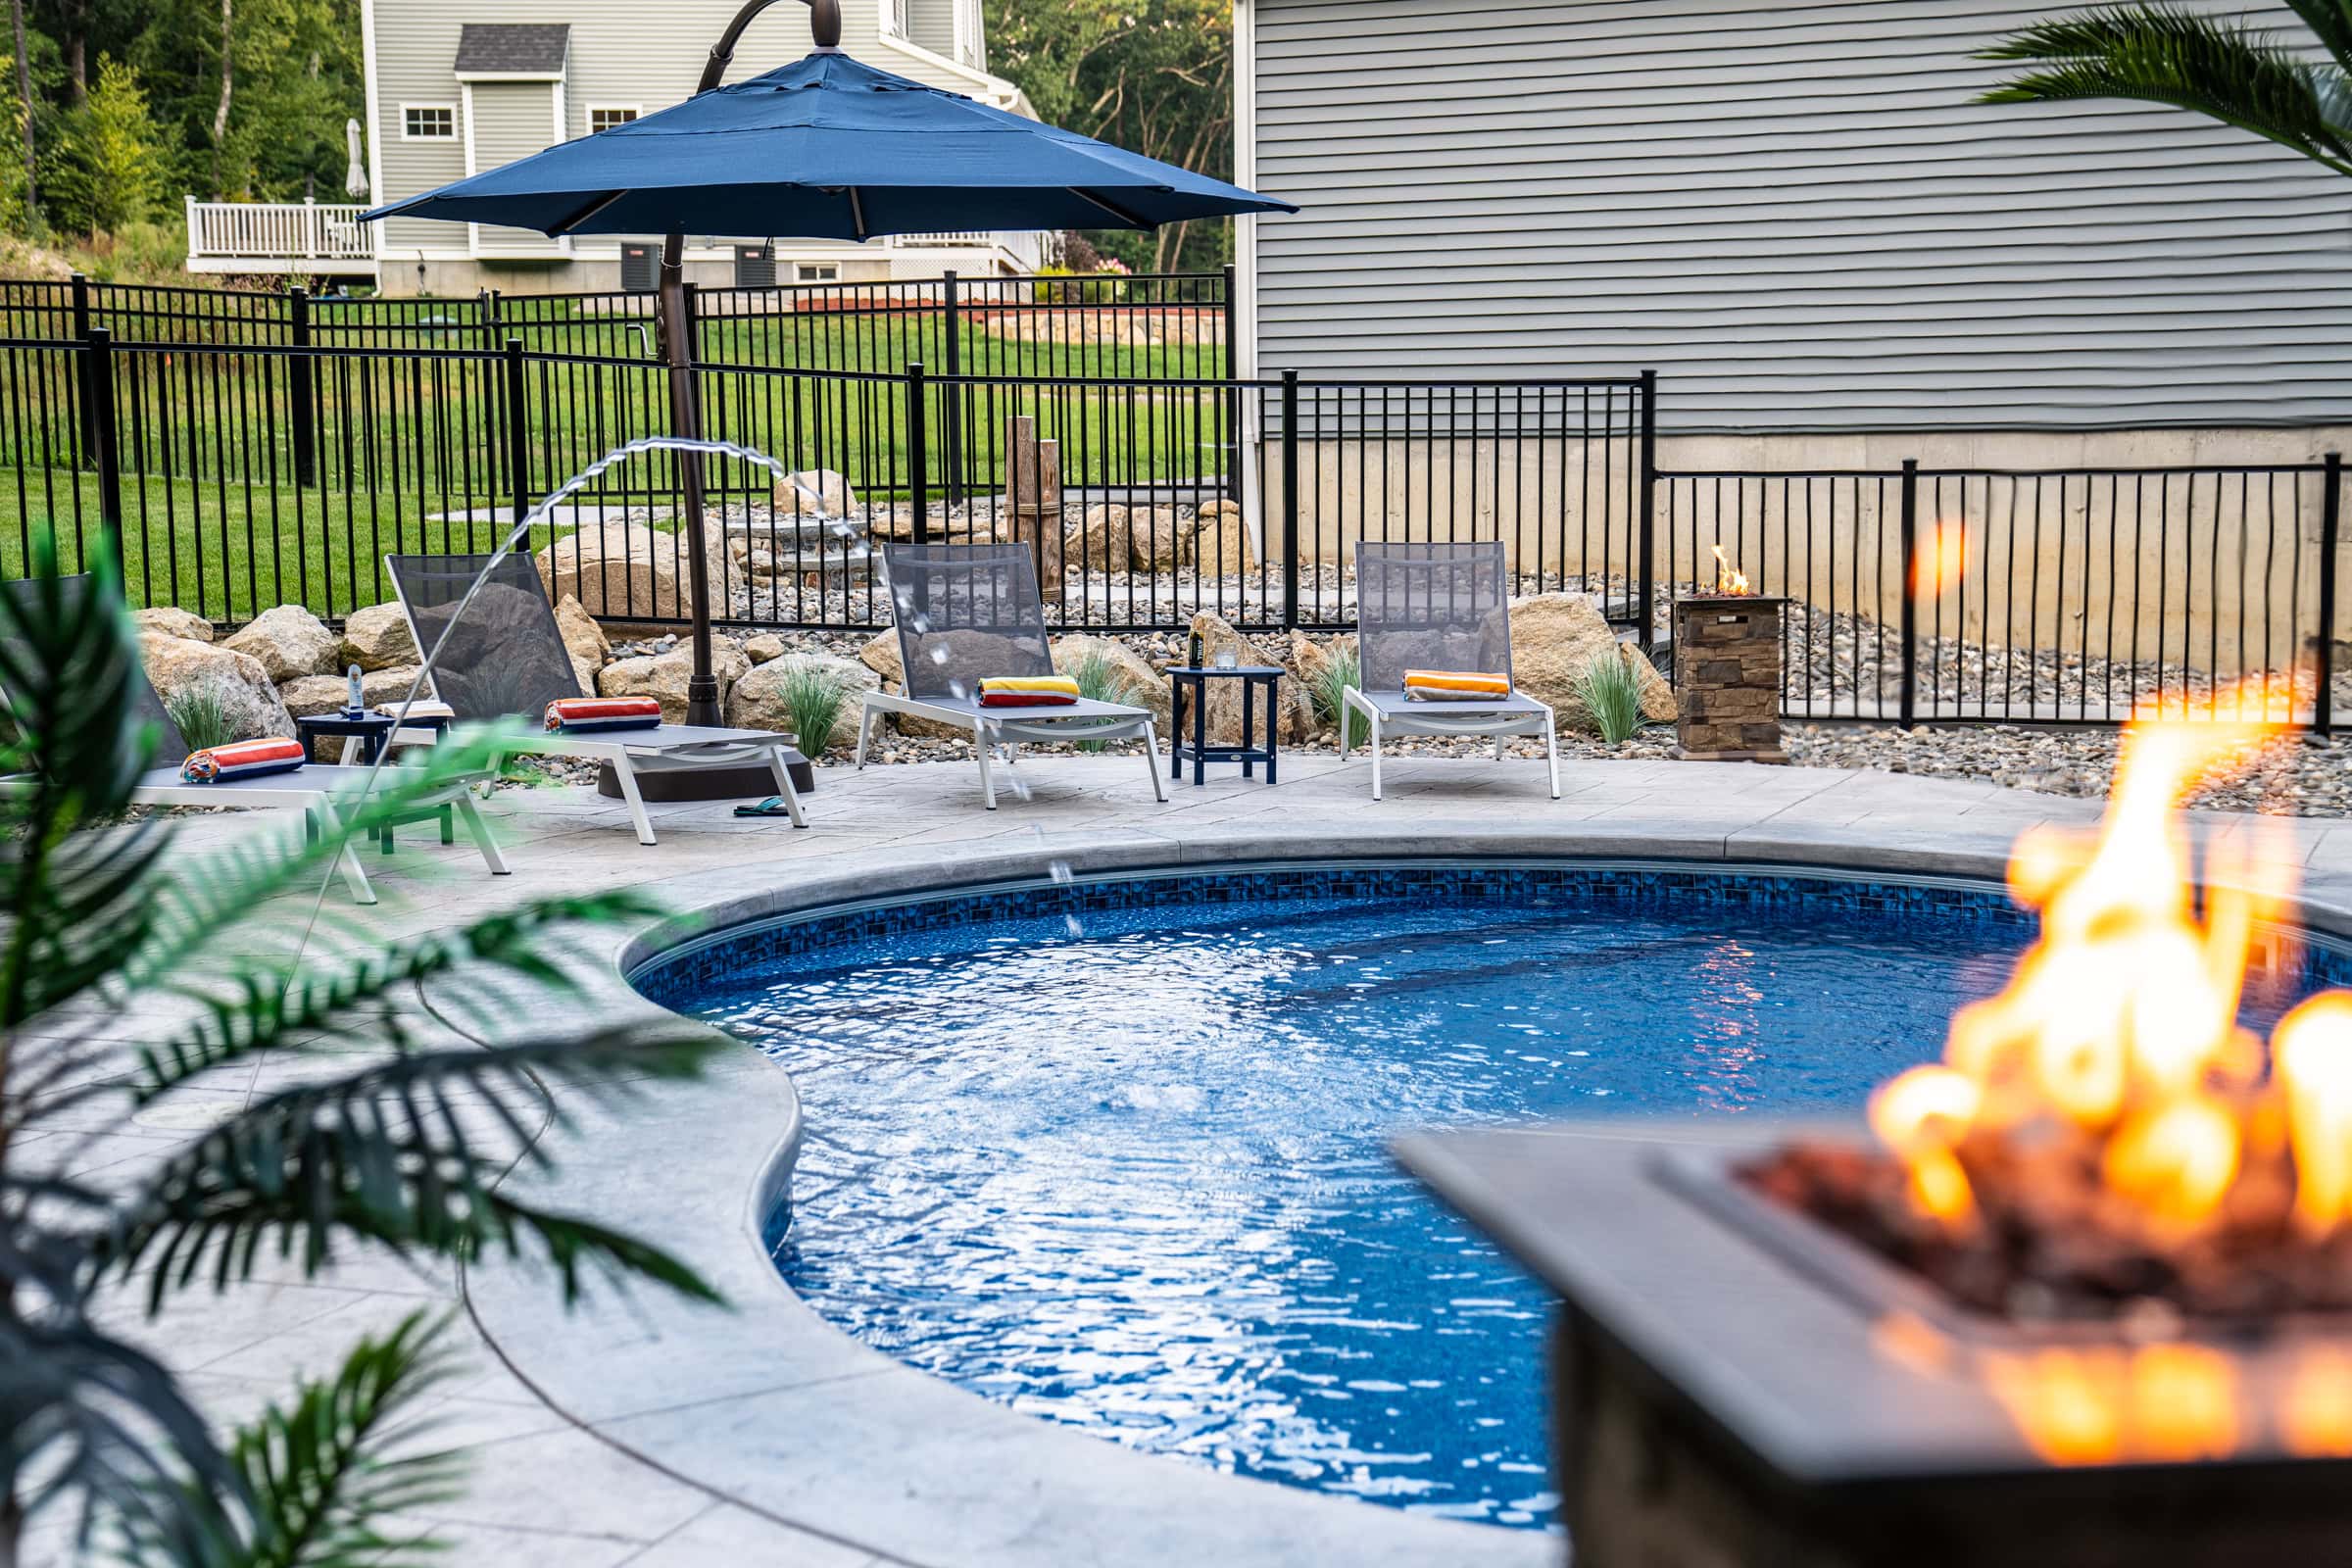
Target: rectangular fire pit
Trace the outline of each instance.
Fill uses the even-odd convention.
[[[1787,762],[1778,720],[1782,692],[1782,626],[1785,598],[1749,594],[1706,594],[1678,598],[1673,609],[1673,643],[1678,708],[1678,756],[1692,760]]]
[[[1552,1350],[1554,1453],[1577,1568],[1868,1568],[1892,1563],[2018,1568],[2241,1568],[2352,1562],[2352,1327],[2307,1321],[2255,1341],[2207,1338],[2177,1326],[2128,1337],[2096,1325],[2032,1330],[1950,1306],[1923,1282],[1734,1182],[1736,1161],[1807,1129],[1758,1122],[1715,1138],[1681,1127],[1622,1123],[1414,1137],[1398,1143],[1398,1158],[1550,1285],[1564,1299]]]

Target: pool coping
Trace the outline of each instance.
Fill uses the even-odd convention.
[[[1065,1568],[1077,1564],[1297,1568],[1339,1561],[1381,1568],[1437,1562],[1508,1568],[1558,1561],[1558,1538],[1418,1516],[1139,1453],[1037,1419],[898,1363],[829,1325],[792,1292],[769,1261],[765,1226],[787,1185],[803,1128],[789,1074],[764,1054],[739,1050],[701,1083],[662,1087],[622,1106],[573,1105],[557,1172],[522,1167],[514,1179],[547,1201],[663,1245],[705,1274],[733,1303],[726,1312],[647,1292],[600,1297],[567,1319],[551,1322],[544,1285],[513,1269],[467,1271],[467,1310],[501,1358],[566,1420],[664,1473],[778,1523],[834,1540],[854,1561]],[[1281,834],[1244,828],[1116,839],[1014,834],[874,856],[851,870],[812,876],[805,864],[751,865],[707,877],[692,906],[612,945],[582,1006],[585,1015],[672,1017],[629,989],[622,976],[688,933],[860,902],[1044,877],[1059,862],[1074,877],[1313,859],[1599,858],[1998,880],[2009,857],[2009,830],[1955,826],[1944,844],[1888,843],[1866,832],[1808,823],[1793,832],[1667,831],[1588,821],[1540,832],[1466,823],[1418,824],[1401,814],[1290,823]],[[2302,910],[2313,930],[2352,937],[2352,908],[2314,899]]]

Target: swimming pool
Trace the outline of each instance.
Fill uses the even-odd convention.
[[[1415,862],[1067,879],[853,907],[720,934],[661,958],[634,977],[650,997],[753,1040],[793,1073],[806,1129],[775,1258],[791,1284],[833,1323],[907,1363],[1034,1415],[1152,1452],[1396,1506],[1525,1529],[1554,1523],[1539,1385],[1545,1297],[1390,1165],[1384,1142],[1405,1128],[1536,1118],[1851,1111],[1874,1083],[1937,1052],[1952,1007],[1997,990],[2033,928],[1997,891],[1973,885],[1634,864]]]

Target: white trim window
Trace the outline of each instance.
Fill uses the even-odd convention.
[[[805,284],[823,283],[836,283],[840,281],[840,265],[834,262],[799,262],[794,264],[794,278],[796,282]]]
[[[589,133],[593,135],[635,121],[641,117],[642,110],[640,105],[593,104],[587,107],[587,122]]]
[[[455,141],[458,137],[458,108],[450,104],[420,104],[403,103],[401,107],[402,124],[402,139],[406,141]]]
[[[883,36],[904,40],[907,37],[906,13],[910,0],[878,0],[880,16],[880,31]]]

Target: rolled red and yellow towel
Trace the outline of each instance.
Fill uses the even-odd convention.
[[[1024,677],[985,677],[980,683],[979,705],[984,708],[1012,708],[1073,706],[1082,699],[1078,683],[1070,677],[1055,675]]]
[[[208,784],[235,778],[296,770],[304,765],[306,755],[302,742],[293,739],[268,738],[192,751],[180,763],[180,779],[191,784]]]
[[[1506,675],[1485,672],[1407,669],[1403,677],[1403,688],[1409,701],[1455,702],[1493,701],[1509,697],[1512,685]]]
[[[652,697],[560,699],[548,704],[543,716],[546,731],[572,733],[657,728],[663,720],[660,701]]]

